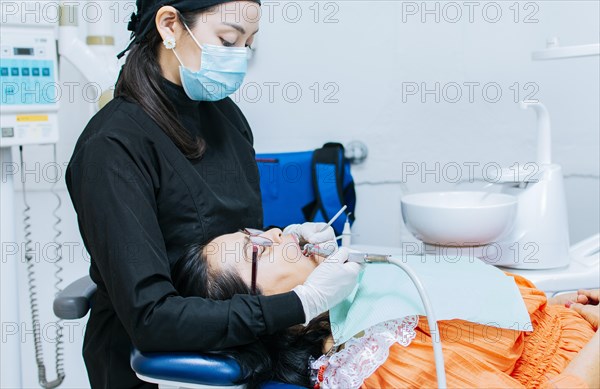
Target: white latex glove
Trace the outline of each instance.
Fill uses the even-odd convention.
[[[311,273],[303,285],[296,286],[293,290],[300,298],[305,314],[305,326],[315,317],[343,301],[354,289],[357,283],[358,275],[361,269],[362,265],[355,263],[344,263],[348,258],[349,249],[341,248],[338,251],[330,256]]]
[[[309,243],[318,244],[323,247],[333,247],[337,248],[337,244],[334,229],[325,223],[319,223],[307,222],[302,224],[293,224],[286,227],[283,231],[284,234],[295,234],[299,239],[301,243]],[[327,226],[324,232],[320,231]]]

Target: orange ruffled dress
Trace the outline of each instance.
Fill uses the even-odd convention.
[[[595,332],[591,325],[575,312],[559,305],[548,305],[546,295],[525,278],[512,274],[507,274],[514,277],[529,312],[534,332],[525,332],[496,328],[459,320],[443,321],[439,322],[447,379],[448,388],[587,388],[586,384],[577,377],[561,373],[572,359],[590,339]],[[433,350],[428,324],[425,317],[421,317],[416,328],[416,337],[407,348],[395,343],[391,348],[388,359],[363,383],[362,388],[437,388]]]

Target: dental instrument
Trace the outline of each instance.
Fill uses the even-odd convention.
[[[313,255],[317,255],[323,257],[328,257],[333,254],[337,251],[337,245],[333,247],[322,247],[318,244],[313,244],[309,243],[304,245],[303,250],[303,255],[308,256]]]
[[[409,277],[417,289],[426,312],[429,327],[434,330],[432,333],[432,337],[434,352],[434,358],[436,366],[436,371],[438,388],[446,388],[446,376],[440,336],[433,336],[434,333],[439,334],[438,330],[437,321],[428,295],[422,283],[413,270],[405,263],[400,259],[394,258],[390,255],[374,254],[358,252],[350,252],[348,258],[347,262],[352,262],[366,264],[383,264],[387,263],[395,265],[404,271]]]
[[[298,244],[306,250],[306,245],[310,243],[305,239],[299,231],[298,232],[299,228],[292,228],[297,227],[303,228],[298,224],[294,224],[289,226],[285,228],[283,232],[286,234],[294,235],[298,243]],[[324,232],[332,226],[332,225],[347,208],[347,205],[344,205],[329,221],[323,228],[316,233],[318,234]],[[336,237],[335,240],[337,241],[341,237]],[[329,253],[330,256],[335,250]],[[304,254],[305,256],[309,256],[305,253]]]
[[[341,238],[341,243],[342,247],[350,247],[351,243],[351,235],[352,235],[351,231],[351,227],[349,221],[349,217],[351,213],[350,212],[347,216],[342,233]]]
[[[306,243],[303,247],[303,255],[307,256],[314,255],[322,256],[323,257],[327,257],[333,254],[337,250],[337,246],[333,247],[320,247],[319,244]],[[347,205],[344,205],[329,221],[319,232],[323,232],[327,230],[339,217],[347,208]],[[348,218],[346,223],[349,223]],[[298,237],[299,242],[301,237]],[[344,227],[344,231],[347,229]],[[336,236],[336,242],[338,239]]]
[[[347,205],[344,205],[330,220],[324,228],[320,231],[318,232],[323,232],[327,230],[327,228],[331,227],[332,225],[347,208]]]
[[[387,255],[373,254],[357,252],[351,252],[349,254],[347,262],[362,263],[362,264],[373,263],[389,263],[389,259],[391,258],[391,255]]]

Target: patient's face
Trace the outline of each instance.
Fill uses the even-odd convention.
[[[260,236],[273,240],[273,247],[258,247],[257,266],[257,284],[265,295],[271,295],[290,291],[296,286],[302,284],[323,258],[313,256],[305,258],[294,235],[282,235],[281,229],[271,229]],[[248,236],[243,233],[239,232],[218,237],[208,244],[205,249],[205,255],[211,268],[225,270],[229,269],[237,271],[247,284],[251,284],[252,266],[252,245],[249,241]]]

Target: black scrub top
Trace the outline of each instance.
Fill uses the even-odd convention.
[[[83,353],[92,388],[157,387],[140,381],[130,368],[129,356],[132,344],[142,352],[201,351],[220,349],[254,342],[258,337],[304,322],[304,314],[300,300],[294,292],[273,296],[238,295],[228,301],[213,301],[196,297],[181,298],[172,284],[170,270],[187,245],[193,242],[207,242],[217,236],[233,232],[245,227],[262,228],[262,212],[258,170],[256,165],[252,133],[246,120],[236,104],[229,98],[216,102],[197,102],[188,98],[182,87],[161,78],[165,91],[175,106],[181,122],[190,133],[202,136],[207,142],[206,154],[200,160],[188,160],[162,130],[136,103],[120,97],[113,100],[93,117],[79,138],[66,173],[66,182],[78,219],[79,228],[86,248],[91,255],[90,276],[98,287],[85,333]]]

